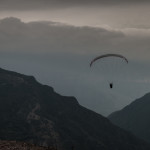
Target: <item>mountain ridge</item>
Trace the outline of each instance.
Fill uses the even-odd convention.
[[[106,118],[101,115],[94,112],[85,108],[79,104],[75,97],[63,96],[55,92],[53,88],[49,86],[40,84],[33,76],[29,76],[6,70],[0,69],[0,140],[11,140],[22,141],[40,145],[41,146],[51,146],[55,147],[59,150],[69,150],[73,147],[79,150],[92,150],[90,149],[99,150],[97,149],[106,150],[111,150],[113,149],[118,150],[122,149],[123,150],[150,150],[150,145],[144,141],[137,138],[133,135],[118,127],[114,125]]]

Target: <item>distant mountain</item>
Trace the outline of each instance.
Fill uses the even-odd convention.
[[[59,150],[114,150],[150,150],[150,145],[143,141],[137,138],[133,135],[118,127],[114,125],[106,118],[79,105],[77,101],[74,97],[70,97],[62,96],[58,94],[50,87],[46,85],[43,85],[37,82],[34,77],[28,76],[13,72],[0,69],[0,140],[9,140],[24,141],[44,146],[51,146],[55,147]]]
[[[112,122],[120,127],[130,131],[139,137],[142,138],[150,143],[150,93],[147,94],[131,103],[131,104],[122,109],[122,110],[115,112],[108,116],[108,117]]]

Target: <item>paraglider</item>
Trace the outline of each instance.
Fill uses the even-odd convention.
[[[109,64],[109,70],[111,70],[113,71],[108,73],[108,70],[107,70],[105,75],[107,76],[109,73],[110,77],[113,73],[114,72],[118,72],[114,70],[111,69],[114,68],[117,63],[120,64],[122,62],[122,59],[124,64],[124,61],[127,65],[128,63],[128,62],[127,58],[119,54],[103,54],[105,55],[101,55],[93,59],[90,63],[90,67],[92,67],[94,63],[98,61],[98,60],[102,63],[103,63],[104,66],[103,67],[104,69],[107,68],[105,65],[106,62],[108,66]],[[109,81],[109,86],[111,90],[113,87],[113,82],[111,81]],[[116,63],[116,61],[113,65],[114,58],[120,59],[119,62]],[[108,61],[108,58],[111,58],[111,61]],[[121,59],[121,62],[120,61]]]

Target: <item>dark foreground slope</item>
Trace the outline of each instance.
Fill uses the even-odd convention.
[[[40,84],[36,81],[34,77],[22,75],[17,73],[4,70],[0,68],[0,140],[11,140],[24,141],[45,146],[53,146],[61,150],[70,150],[71,148],[77,150],[150,150],[150,145],[141,140],[137,139],[136,137],[129,133],[111,124],[109,120],[96,113],[89,110],[79,105],[77,101],[74,97],[70,97],[62,96],[54,92],[52,88],[48,86]]]
[[[0,139],[0,150],[57,150],[55,148],[49,147],[44,147],[38,146],[31,144],[22,142],[12,141],[1,141]]]
[[[149,142],[150,142],[150,93],[147,94],[131,103],[131,104],[127,106],[123,109],[120,111],[115,112],[111,114],[108,118],[115,124],[123,128],[132,132],[139,137],[144,139]]]
[[[28,143],[13,141],[1,141],[0,139],[0,150],[57,150],[55,148],[49,147],[38,146]]]

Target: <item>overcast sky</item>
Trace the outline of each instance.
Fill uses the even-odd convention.
[[[71,0],[30,0],[1,0],[0,3],[0,17],[2,18],[7,16],[11,16],[11,15],[22,18],[24,21],[43,20],[48,20],[52,21],[65,22],[70,24],[79,25],[105,26],[112,27],[135,27],[142,28],[140,27],[146,28],[150,27],[150,22],[148,18],[150,14],[149,7],[150,3],[146,0],[129,0],[131,1],[117,0],[110,1],[102,0],[75,0],[77,1]]]
[[[75,0],[77,1],[67,0],[62,1],[58,0],[0,0],[0,63],[2,68],[13,70],[18,72],[35,76],[41,83],[51,85],[55,90],[61,94],[74,96],[78,99],[79,103],[104,115],[107,115],[113,111],[121,108],[136,98],[149,91],[150,75],[149,67],[150,61],[150,22],[149,18],[150,14],[150,3],[145,0],[134,0],[126,1],[116,0],[109,2],[102,0]],[[109,89],[107,81],[102,82],[104,76],[88,67],[92,58],[105,53],[118,53],[123,55],[128,58],[129,62],[122,79],[118,77],[119,82],[115,82],[115,88],[112,90]]]

